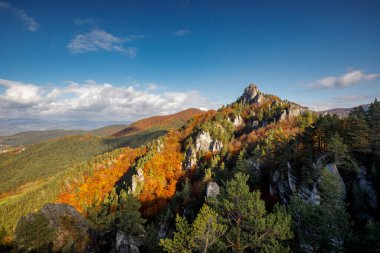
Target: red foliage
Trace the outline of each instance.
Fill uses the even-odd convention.
[[[119,156],[114,164],[111,168],[107,169],[104,165],[100,165],[96,171],[94,172],[92,176],[84,175],[84,182],[80,184],[73,183],[72,185],[65,185],[66,191],[60,194],[57,201],[59,203],[65,203],[74,206],[79,212],[83,212],[86,207],[99,205],[105,196],[111,191],[115,184],[129,169],[137,157],[141,156],[146,152],[146,148],[140,148],[134,149],[130,148],[126,148],[124,153]]]
[[[178,181],[183,174],[182,168],[183,156],[181,152],[181,148],[177,131],[177,133],[170,133],[165,142],[163,150],[161,152],[157,153],[148,161],[144,164],[144,186],[139,198],[142,204],[142,212],[145,217],[151,217],[159,212],[168,202],[175,193],[176,191],[176,186]]]

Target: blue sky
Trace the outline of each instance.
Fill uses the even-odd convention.
[[[165,114],[189,107],[215,108],[235,100],[249,83],[256,83],[262,91],[274,94],[316,109],[350,106],[367,103],[380,96],[380,1],[374,1],[181,1],[38,1],[0,1],[0,106],[0,117],[16,117],[21,116],[63,118],[86,118],[91,119],[102,117],[106,120],[132,120],[155,114]]]

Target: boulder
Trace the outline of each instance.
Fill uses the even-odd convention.
[[[214,197],[215,197],[219,194],[220,190],[219,185],[215,182],[208,182],[206,189],[206,194],[207,198]]]
[[[41,210],[35,213],[31,213],[25,217],[23,217],[18,221],[15,232],[15,240],[17,243],[19,250],[23,252],[33,252],[37,250],[53,252],[59,252],[63,251],[68,252],[89,252],[95,249],[94,231],[88,221],[71,206],[66,204],[46,204]]]

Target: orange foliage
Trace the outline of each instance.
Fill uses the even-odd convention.
[[[157,153],[148,161],[144,164],[144,186],[139,198],[142,204],[142,212],[145,217],[151,217],[159,212],[168,202],[175,193],[176,191],[176,186],[178,181],[183,174],[182,167],[183,156],[181,152],[181,148],[179,134],[177,131],[169,134],[165,142],[163,150],[161,152]]]
[[[68,190],[60,194],[57,201],[59,203],[65,203],[74,206],[79,212],[83,212],[86,207],[99,205],[105,196],[111,191],[115,184],[129,169],[137,157],[142,156],[146,152],[146,148],[140,148],[134,149],[130,148],[126,148],[124,153],[119,156],[113,166],[108,169],[103,165],[99,166],[98,170],[96,170],[92,176],[85,175],[84,183],[78,184],[75,183],[66,187],[66,189],[75,189],[73,190]]]

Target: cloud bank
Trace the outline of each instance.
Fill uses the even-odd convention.
[[[172,113],[189,108],[214,108],[216,106],[205,99],[197,91],[181,92],[156,92],[157,84],[149,83],[138,89],[134,86],[127,86],[121,87],[106,83],[101,84],[91,80],[89,80],[81,84],[73,82],[67,82],[65,86],[61,87],[51,87],[45,88],[36,85],[2,79],[0,79],[0,86],[5,86],[5,91],[0,94],[0,114],[4,117],[41,117],[67,119],[108,120],[116,120],[133,121],[142,118],[154,115],[163,115]]]
[[[112,52],[112,51],[124,54],[132,58],[136,57],[137,52],[137,48],[133,47],[124,47],[124,42],[130,42],[131,38],[122,39],[111,34],[103,30],[95,29],[89,32],[81,34],[77,34],[70,42],[68,46],[69,51],[74,54],[81,53],[102,51],[101,50]]]
[[[34,18],[28,15],[25,11],[14,7],[10,4],[6,2],[0,2],[0,8],[7,9],[13,12],[25,25],[29,31],[35,32],[38,30],[39,26],[39,25]]]
[[[363,72],[359,70],[352,70],[343,75],[339,77],[337,77],[331,76],[322,78],[313,82],[308,85],[310,89],[329,89],[346,87],[362,83],[362,82],[374,80],[380,77],[380,74],[366,74]]]

